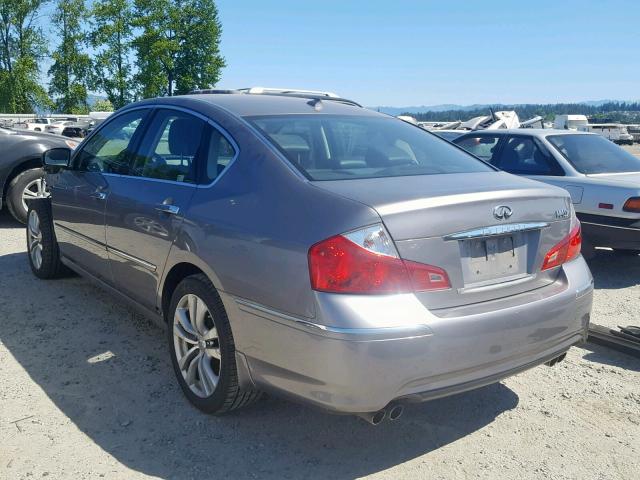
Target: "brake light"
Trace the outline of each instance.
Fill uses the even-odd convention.
[[[640,213],[640,197],[632,197],[627,200],[623,207],[623,211],[629,212]]]
[[[399,257],[390,237],[382,225],[375,225],[357,231],[335,236],[313,245],[308,252],[308,257],[311,285],[314,290],[333,293],[376,294],[408,293],[415,291],[441,290],[450,288],[450,284],[446,271],[438,267],[404,260]]]
[[[569,234],[564,240],[552,248],[546,255],[541,270],[547,270],[563,264],[571,260],[579,255],[582,241],[581,228],[579,221],[575,218],[575,225],[573,225]]]

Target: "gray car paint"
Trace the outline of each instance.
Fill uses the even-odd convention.
[[[592,278],[581,257],[546,273],[538,272],[544,253],[568,232],[570,220],[553,216],[569,203],[566,192],[503,173],[457,174],[311,183],[241,117],[245,115],[274,114],[322,114],[380,115],[372,111],[324,100],[321,109],[311,108],[305,99],[255,95],[196,95],[142,101],[118,112],[100,126],[93,135],[119,115],[139,106],[180,108],[206,118],[239,146],[237,158],[213,184],[190,187],[192,194],[160,243],[159,251],[145,249],[149,239],[125,220],[139,214],[160,222],[163,213],[149,210],[148,191],[157,190],[154,203],[173,190],[175,182],[156,182],[135,178],[140,187],[119,185],[127,179],[114,175],[63,170],[50,176],[54,223],[64,263],[81,272],[99,278],[106,286],[161,317],[168,304],[166,288],[186,264],[205,273],[219,291],[232,325],[243,381],[333,410],[352,412],[377,410],[396,398],[424,399],[476,387],[551,359],[585,337],[591,303]],[[398,295],[342,295],[315,292],[310,288],[307,253],[311,245],[330,236],[384,221],[403,257],[432,262],[448,270],[454,283],[452,291]],[[531,240],[537,247],[527,254],[527,279],[477,292],[461,292],[460,257],[456,241],[446,241],[443,236],[498,223],[491,215],[494,205],[506,202],[514,206],[515,222],[534,221],[549,224]],[[81,199],[65,192],[82,189],[105,191],[105,199]],[[90,271],[94,262],[103,265],[98,276]],[[108,236],[109,228],[117,229],[117,237]]]

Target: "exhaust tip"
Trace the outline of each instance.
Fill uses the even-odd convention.
[[[384,421],[387,415],[387,410],[383,409],[375,412],[368,412],[355,414],[359,417],[366,421],[372,425],[376,426],[380,424],[380,423]]]
[[[374,425],[378,425],[385,419],[386,415],[386,411],[385,410],[381,410],[379,411],[374,413],[371,417],[371,421],[370,423]]]
[[[404,407],[401,405],[395,405],[390,409],[388,414],[389,418],[390,421],[394,421],[400,418],[402,415],[404,411]]]

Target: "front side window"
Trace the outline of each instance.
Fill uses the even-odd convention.
[[[631,154],[600,135],[550,135],[545,138],[580,172],[586,174],[597,174],[635,172],[640,172],[640,159]]]
[[[500,136],[479,135],[477,136],[467,136],[459,140],[455,140],[454,143],[455,143],[467,151],[489,163],[493,163],[498,147]]]
[[[204,121],[186,113],[170,110],[159,110],[154,117],[137,154],[133,160],[129,175],[188,183],[196,183],[196,162],[199,151],[204,130],[206,125]]]
[[[90,138],[79,153],[75,162],[76,168],[81,171],[90,171],[121,174],[127,173],[129,160],[132,154],[133,145],[132,140],[137,129],[148,111],[147,109],[131,111],[118,116],[107,123],[94,135]]]
[[[516,136],[509,139],[504,146],[500,154],[499,161],[495,164],[499,168],[510,173],[521,175],[561,176],[565,174],[555,160],[551,157],[543,146],[539,145],[535,138],[531,137],[524,137]]]
[[[256,127],[287,157],[290,162],[312,180],[337,180],[437,174],[480,172],[493,171],[490,167],[443,140],[419,128],[395,119],[382,117],[321,115],[288,115],[252,117],[246,118]]]

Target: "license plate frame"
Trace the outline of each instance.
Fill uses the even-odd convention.
[[[461,260],[465,287],[471,287],[504,282],[527,274],[527,252],[523,234],[519,232],[509,234],[460,240]]]

